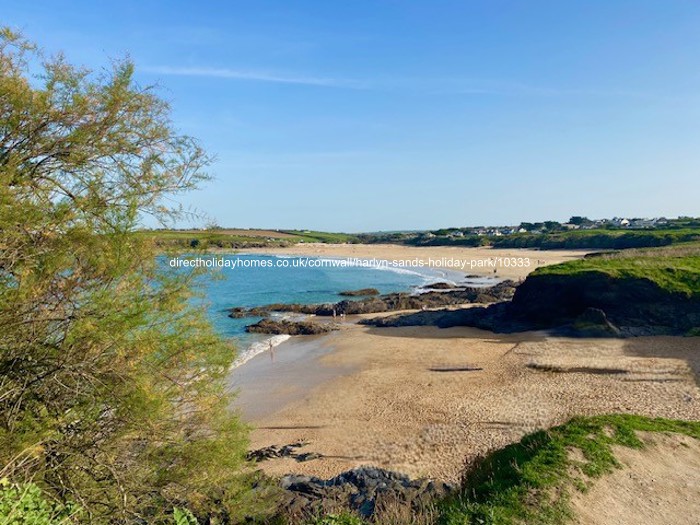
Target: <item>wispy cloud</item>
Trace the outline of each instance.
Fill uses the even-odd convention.
[[[228,68],[156,66],[141,67],[141,70],[155,75],[195,77],[312,86],[332,88],[394,92],[404,92],[434,96],[452,95],[514,97],[558,98],[569,97],[600,98],[623,98],[645,100],[672,101],[677,100],[675,96],[624,90],[541,86],[506,80],[460,78],[456,77],[434,78],[418,77],[359,79],[324,77],[259,70],[252,70]]]
[[[276,73],[272,72],[244,70],[224,68],[192,67],[153,66],[141,68],[145,72],[162,75],[173,76],[202,77],[276,83],[352,89],[364,89],[368,86],[363,83],[355,80]]]

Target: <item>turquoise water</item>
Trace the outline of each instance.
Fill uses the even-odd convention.
[[[366,264],[335,266],[329,264],[340,259],[262,255],[232,254],[211,256],[195,256],[203,261],[218,261],[219,265],[223,262],[225,266],[200,276],[195,283],[213,326],[221,336],[234,340],[239,354],[233,367],[240,366],[258,354],[264,352],[288,339],[286,335],[269,336],[245,333],[245,326],[257,322],[260,318],[231,319],[227,316],[231,308],[260,306],[275,303],[293,303],[310,304],[334,302],[344,299],[338,292],[366,288],[377,288],[381,293],[400,292],[410,292],[430,282],[441,281],[456,282],[464,277],[454,272],[425,268],[393,268],[380,265],[370,266]],[[176,259],[162,258],[162,264],[171,265]],[[180,260],[192,260],[193,256],[184,257]]]
[[[397,268],[355,266],[341,267],[298,267],[300,259],[316,261],[329,259],[236,254],[232,255],[217,256],[218,259],[240,260],[239,264],[245,261],[264,261],[272,267],[248,267],[224,268],[216,270],[217,278],[205,276],[199,282],[214,327],[222,336],[245,340],[250,336],[245,334],[244,327],[257,321],[257,318],[233,319],[228,317],[229,309],[236,306],[249,307],[277,303],[301,303],[306,304],[336,302],[344,298],[338,295],[340,291],[372,287],[383,293],[409,291],[427,283],[456,277],[441,271],[422,268],[418,270]],[[287,267],[272,266],[284,259]]]

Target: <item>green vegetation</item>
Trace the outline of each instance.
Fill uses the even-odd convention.
[[[144,231],[139,234],[154,241],[160,248],[191,249],[237,249],[267,247],[285,247],[292,246],[298,243],[332,243],[337,244],[358,242],[358,238],[352,235],[340,233],[331,233],[302,230],[246,230],[242,229],[228,230],[217,228],[201,230],[160,230]]]
[[[247,431],[230,412],[224,379],[234,356],[234,350],[213,332],[202,310],[193,306],[189,286],[193,276],[157,268],[154,246],[147,237],[134,233],[144,213],[166,222],[178,214],[164,205],[174,196],[200,184],[208,158],[193,139],[178,134],[171,126],[168,106],[149,89],[133,83],[133,64],[116,61],[110,70],[99,74],[69,65],[63,57],[45,57],[37,48],[6,29],[0,32],[0,323],[0,472],[16,488],[5,489],[2,497],[14,497],[22,508],[63,515],[74,501],[81,509],[80,519],[88,523],[171,523],[173,507],[187,508],[211,520],[235,520],[249,512],[256,493],[245,459]],[[49,504],[33,503],[39,489]]]
[[[157,230],[141,233],[155,240],[159,246],[165,247],[209,249],[214,248],[236,249],[258,247],[285,247],[304,242],[333,243],[362,243],[375,244],[382,243],[415,246],[460,246],[467,247],[490,246],[497,248],[511,248],[613,250],[676,245],[700,240],[700,221],[694,219],[682,220],[678,219],[669,222],[662,227],[635,230],[608,228],[567,230],[553,220],[540,223],[522,223],[521,227],[532,228],[526,232],[501,235],[473,233],[484,228],[449,228],[425,232],[402,232],[353,234],[322,232],[305,230],[229,230],[218,228],[199,230]]]
[[[574,276],[592,272],[600,272],[617,279],[642,279],[649,280],[668,292],[684,294],[688,296],[700,297],[700,246],[692,245],[658,249],[634,250],[591,256],[557,265],[548,266],[537,269],[532,275],[559,275]]]
[[[173,512],[174,525],[198,525],[198,521],[194,515],[187,509],[175,508]]]
[[[691,242],[700,240],[700,221],[693,219],[676,219],[666,223],[661,227],[642,229],[603,228],[566,230],[560,224],[553,221],[546,221],[542,223],[522,223],[518,228],[499,228],[507,233],[498,235],[492,232],[498,228],[452,228],[436,230],[429,232],[405,232],[362,234],[358,235],[360,242],[402,244],[416,246],[492,246],[496,248],[572,249],[600,250],[605,249],[624,249],[668,246]],[[574,222],[584,218],[571,217]]]
[[[66,504],[56,501],[49,501],[39,487],[33,483],[28,483],[21,485],[11,483],[4,477],[0,482],[0,524],[5,525],[65,525],[78,524],[83,513],[80,507],[71,502]],[[172,525],[198,525],[198,519],[187,509],[173,508]]]
[[[289,239],[283,238],[252,236],[225,233],[215,230],[187,231],[166,230],[146,231],[140,233],[145,238],[153,239],[159,248],[190,249],[206,250],[211,249],[234,249],[258,247],[283,247],[293,244]]]
[[[5,525],[67,525],[76,523],[81,514],[81,509],[73,503],[64,503],[57,501],[48,501],[37,484],[29,483],[20,485],[11,483],[4,477],[0,482],[0,524]]]
[[[303,230],[283,230],[283,232],[295,236],[295,242],[306,242],[329,243],[354,243],[358,242],[358,238],[356,235],[341,233],[333,233]]]
[[[628,230],[576,230],[543,234],[523,233],[500,237],[491,239],[491,245],[497,248],[528,248],[551,249],[623,249],[665,246],[700,240],[700,228],[679,230],[675,229]]]
[[[529,435],[516,444],[508,446],[483,459],[468,472],[459,495],[444,503],[441,521],[444,525],[466,525],[470,524],[503,525],[526,523],[549,524],[553,525],[568,523],[572,517],[568,502],[573,490],[584,490],[597,478],[620,466],[613,452],[612,445],[640,448],[645,446],[635,433],[640,431],[681,433],[700,440],[700,422],[690,422],[648,418],[630,415],[611,415],[585,418],[575,418],[561,426]],[[582,457],[578,459],[574,451],[579,451]]]

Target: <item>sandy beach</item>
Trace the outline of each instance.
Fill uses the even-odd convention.
[[[549,250],[545,251],[524,249],[495,249],[488,247],[453,247],[447,246],[425,247],[416,247],[387,244],[340,244],[300,243],[287,248],[264,248],[244,249],[245,253],[323,257],[373,259],[388,261],[403,261],[410,264],[419,261],[430,267],[456,271],[466,274],[483,275],[494,275],[494,268],[498,277],[520,280],[539,266],[559,263],[582,257],[588,252],[581,250]],[[445,262],[461,261],[466,267],[444,267]],[[519,262],[526,259],[526,263]]]
[[[441,329],[424,327],[378,329],[348,324],[340,332],[316,338],[314,344],[331,350],[310,359],[303,357],[304,378],[292,372],[293,382],[309,386],[281,408],[258,418],[252,410],[248,419],[254,426],[251,449],[306,441],[302,451],[319,453],[325,457],[301,463],[291,458],[279,458],[259,463],[264,470],[276,476],[291,472],[327,477],[353,467],[370,464],[414,475],[456,481],[467,459],[517,440],[528,432],[561,423],[573,416],[617,412],[700,420],[700,390],[697,385],[700,368],[700,341],[696,338],[656,337],[628,339],[576,339],[548,338],[538,332],[503,336],[468,328]],[[275,389],[286,383],[284,367],[274,365],[267,356],[258,356],[268,366],[267,383]],[[278,346],[277,358],[294,360],[294,341]]]
[[[402,472],[414,477],[429,477],[450,481],[458,481],[467,460],[520,439],[524,434],[564,422],[573,416],[619,412],[693,420],[700,420],[700,338],[648,337],[625,339],[559,339],[537,332],[503,335],[467,328],[440,329],[432,327],[374,328],[356,325],[357,317],[347,319],[340,331],[321,336],[291,338],[276,348],[274,359],[265,352],[236,370],[230,383],[241,390],[236,403],[244,419],[253,425],[251,449],[305,442],[299,452],[319,454],[323,457],[301,462],[289,456],[262,461],[259,466],[272,475],[299,473],[327,478],[359,465],[372,465]],[[417,248],[389,245],[340,245],[306,244],[283,250],[254,250],[259,253],[396,260],[454,258],[473,259],[499,257],[531,258],[533,267],[499,268],[499,277],[521,279],[535,267],[582,257],[583,251],[495,250],[488,248]],[[490,270],[470,270],[464,273],[488,275]]]

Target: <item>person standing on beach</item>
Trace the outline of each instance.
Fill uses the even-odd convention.
[[[269,342],[269,350],[270,354],[271,362],[274,362],[274,345],[272,339],[270,339]]]

